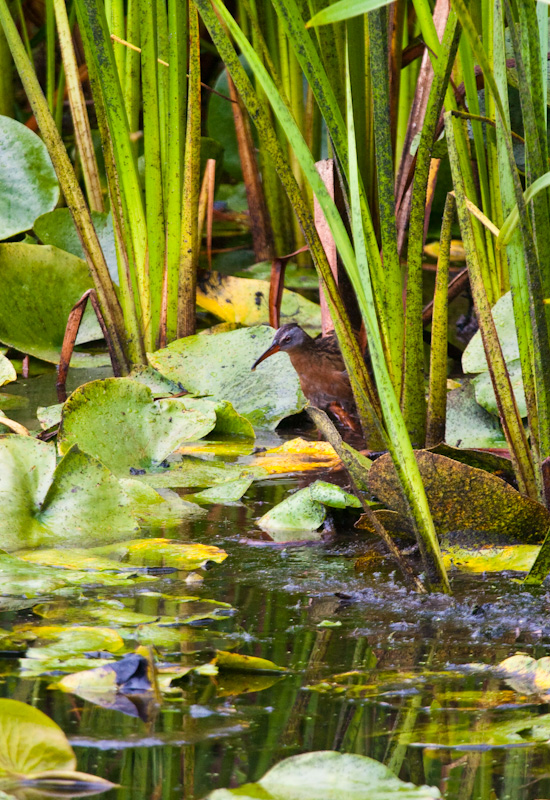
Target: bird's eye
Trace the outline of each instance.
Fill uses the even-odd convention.
[[[285,336],[283,340],[283,343],[286,343],[291,341],[291,337],[289,336]]]

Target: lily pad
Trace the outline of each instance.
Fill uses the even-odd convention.
[[[197,287],[197,305],[225,322],[237,322],[245,327],[269,322],[269,302],[270,282],[251,278],[240,278],[215,272],[200,272]],[[321,315],[320,306],[297,293],[284,289],[281,306],[281,324],[296,322],[312,335],[317,335],[321,330]]]
[[[227,553],[221,549],[214,546],[191,543],[181,543],[174,540],[159,538],[133,540],[103,547],[92,548],[90,552],[102,556],[134,565],[141,566],[166,566],[189,571],[197,569],[209,562],[222,563],[227,557]]]
[[[93,286],[86,263],[75,256],[51,246],[41,246],[18,243],[0,244],[0,272],[2,276],[2,290],[0,294],[0,341],[9,346],[48,362],[58,363],[68,317],[72,308],[84,293]],[[79,342],[101,338],[102,334],[92,309],[87,309],[79,333]],[[83,367],[104,366],[111,362],[108,356],[74,352],[70,365]]]
[[[219,400],[214,401],[206,398],[201,398],[185,397],[182,401],[185,408],[189,410],[208,411],[213,410],[216,415],[216,423],[214,428],[211,432],[212,435],[225,435],[233,437],[237,436],[251,439],[255,439],[255,433],[252,424],[243,416],[236,411],[230,402]]]
[[[432,800],[442,797],[437,787],[419,786],[401,781],[388,767],[368,757],[329,751],[318,751],[298,755],[284,760],[267,772],[260,781],[242,786],[236,789],[219,789],[208,795],[206,800],[229,800],[235,796],[249,800],[263,798],[271,800],[346,800],[391,800],[399,796],[400,800]]]
[[[550,512],[540,504],[520,494],[507,483],[494,475],[429,451],[421,450],[415,453],[436,529],[439,535],[454,531],[483,531],[503,534],[509,538],[532,544],[541,543],[550,525]],[[393,511],[397,511],[404,518],[408,514],[391,458],[387,453],[375,461],[368,473],[368,484],[373,494]]]
[[[215,504],[230,504],[237,503],[245,493],[253,482],[253,478],[244,478],[233,481],[229,481],[222,483],[198,493],[188,496],[194,503]]]
[[[26,126],[8,116],[0,116],[0,239],[6,239],[16,234],[29,230],[38,216],[55,208],[59,197],[59,186],[55,172],[45,144],[40,137]]]
[[[302,531],[316,531],[323,523],[326,516],[326,505],[342,509],[347,506],[360,507],[360,501],[354,496],[346,492],[336,485],[317,480],[309,486],[293,494],[284,500],[264,515],[258,521],[258,525],[267,532]]]
[[[167,525],[176,525],[185,519],[198,519],[205,516],[205,511],[193,502],[180,498],[178,494],[168,489],[162,489],[158,492],[142,481],[121,478],[120,482],[126,493],[132,500],[132,508],[140,522]]]
[[[492,309],[493,318],[506,363],[519,359],[519,349],[515,324],[511,292],[507,292],[497,302]],[[464,351],[462,358],[462,366],[465,373],[479,373],[489,371],[480,332],[477,331]]]
[[[157,489],[168,488],[205,488],[217,485],[225,482],[247,478],[261,478],[267,476],[267,472],[261,467],[250,467],[239,464],[226,464],[220,461],[215,462],[189,456],[184,456],[181,460],[171,465],[170,469],[164,471],[151,472],[144,475],[138,476],[140,480]]]
[[[111,378],[91,382],[83,385],[73,392],[64,405],[59,436],[59,448],[63,454],[75,443],[105,464],[117,474],[128,475],[131,471],[150,468],[161,462],[184,441],[202,438],[216,426],[216,415],[213,409],[187,410],[183,398],[171,398],[155,401],[149,388],[129,378]]]
[[[209,336],[193,336],[178,340],[149,356],[150,363],[161,372],[176,382],[181,382],[191,393],[212,395],[215,400],[226,400],[256,428],[274,429],[281,420],[302,410],[306,402],[300,387],[298,377],[285,353],[276,354],[252,373],[251,366],[272,341],[274,330],[266,325],[252,328],[245,328]]]
[[[37,408],[37,417],[42,429],[46,430],[60,424],[62,415],[63,403],[59,403],[50,406]]]
[[[61,626],[48,626],[37,630],[40,639],[53,639],[50,644],[34,646],[27,651],[26,657],[40,660],[82,654],[87,652],[102,651],[117,653],[124,649],[124,642],[118,632],[112,628],[108,627],[79,625],[71,627]]]
[[[338,466],[341,462],[332,445],[327,442],[320,441],[312,442],[297,437],[279,446],[258,454],[251,463],[263,467],[270,474],[299,472],[311,470],[328,469]]]
[[[92,457],[72,447],[56,467],[56,455],[54,446],[29,437],[10,435],[0,439],[0,535],[4,549],[11,551],[24,547],[51,546],[61,543],[75,544],[111,541],[121,538],[123,534],[137,529],[137,522],[129,499],[116,478],[105,466]]]
[[[472,385],[474,386],[476,402],[487,411],[495,416],[499,415],[495,394],[489,372],[483,372],[472,379]],[[523,385],[521,365],[519,359],[507,363],[511,383],[521,417],[527,417],[527,411],[525,395]]]
[[[511,571],[528,572],[533,564],[540,550],[540,546],[527,544],[512,544],[497,540],[491,537],[460,533],[456,536],[445,537],[441,543],[443,559],[447,569],[454,568],[464,572],[477,573]]]
[[[17,373],[10,360],[6,358],[4,354],[0,354],[0,387],[6,384],[17,380]]]
[[[43,244],[50,245],[70,253],[84,261],[85,254],[69,208],[59,208],[37,218],[34,223],[34,231]],[[119,282],[114,232],[111,214],[107,212],[101,212],[91,211],[91,217],[112,279],[115,284]]]
[[[506,448],[507,444],[504,434],[498,420],[478,404],[476,400],[473,385],[469,381],[459,388],[454,389],[447,394],[447,411],[445,440],[448,445],[457,448]]]
[[[241,672],[285,672],[286,668],[278,665],[271,661],[266,659],[218,650],[215,657],[214,662],[219,670],[227,670]]]

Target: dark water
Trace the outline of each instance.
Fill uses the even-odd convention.
[[[269,545],[254,521],[305,477],[269,479],[253,486],[240,506],[211,508],[206,519],[168,531],[169,537],[218,545],[230,554],[226,561],[206,571],[202,583],[191,587],[176,573],[146,587],[170,595],[193,594],[230,603],[233,610],[227,619],[191,628],[177,650],[161,650],[161,659],[186,665],[207,663],[216,648],[267,658],[289,670],[284,676],[221,674],[213,678],[193,676],[159,707],[139,708],[143,718],[102,708],[52,687],[52,677],[20,678],[17,656],[2,658],[0,694],[37,705],[63,728],[75,749],[80,770],[100,775],[121,786],[102,796],[111,800],[203,798],[210,790],[257,780],[278,760],[305,751],[331,749],[370,756],[391,766],[403,779],[438,786],[447,800],[533,800],[550,797],[549,706],[538,697],[520,695],[492,671],[469,671],[471,663],[494,665],[520,650],[538,658],[550,652],[550,595],[545,589],[529,594],[507,577],[454,577],[454,598],[417,596],[405,590],[390,561],[376,558],[370,571],[356,572],[355,559],[372,549],[372,540],[360,537],[346,518],[337,519],[337,532],[305,544]],[[127,608],[148,613],[169,613],[158,600],[145,596],[140,585],[130,590],[84,592],[87,597],[117,597]],[[32,610],[0,614],[1,629],[33,618]]]

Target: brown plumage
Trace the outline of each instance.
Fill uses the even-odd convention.
[[[355,414],[356,410],[352,390],[336,336],[332,334],[325,337],[311,338],[297,323],[288,323],[278,329],[270,346],[256,361],[252,367],[253,371],[264,360],[275,353],[281,351],[287,352],[294,368],[298,374],[303,392],[313,406],[325,410],[334,410],[334,405],[339,406],[348,414]]]

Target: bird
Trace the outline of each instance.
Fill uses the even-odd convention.
[[[253,364],[252,371],[267,358],[280,351],[288,353],[292,364],[298,375],[303,393],[312,405],[322,410],[329,410],[341,421],[356,430],[357,426],[355,420],[357,413],[352,389],[335,333],[313,338],[296,323],[283,324],[277,331],[270,346]]]

